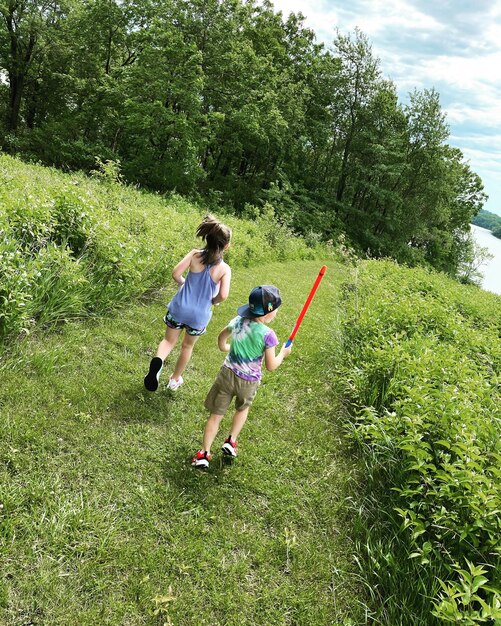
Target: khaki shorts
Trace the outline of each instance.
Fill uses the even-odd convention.
[[[237,411],[250,407],[256,395],[260,381],[247,381],[239,377],[228,368],[223,365],[212,387],[208,393],[204,405],[213,414],[224,415],[229,407],[234,396],[235,398],[235,407]]]

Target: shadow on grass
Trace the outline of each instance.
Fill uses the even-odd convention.
[[[220,498],[222,489],[224,489],[226,484],[231,485],[232,481],[232,475],[235,470],[234,464],[226,462],[218,453],[214,454],[209,468],[205,469],[193,467],[191,461],[196,449],[188,450],[186,445],[178,446],[172,448],[168,457],[164,461],[162,469],[162,475],[166,483],[175,487],[178,492],[186,494],[192,501],[212,506],[214,497]]]
[[[146,390],[141,381],[138,384],[115,395],[109,406],[109,413],[112,419],[127,423],[169,424],[177,413],[181,412],[179,401],[174,398],[172,392],[160,388],[158,391],[153,393]]]

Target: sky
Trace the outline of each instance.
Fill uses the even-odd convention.
[[[395,84],[401,103],[408,103],[408,94],[414,90],[435,89],[440,95],[441,108],[445,114],[450,131],[449,144],[459,148],[473,171],[482,178],[485,192],[490,196],[483,208],[501,215],[501,0],[272,0],[276,11],[282,11],[284,19],[292,12],[305,15],[305,25],[316,33],[317,40],[330,48],[338,30],[345,35],[352,34],[357,26],[368,38],[374,55],[379,58],[382,75]]]

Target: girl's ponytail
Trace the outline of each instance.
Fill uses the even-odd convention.
[[[207,215],[197,228],[196,235],[204,240],[206,244],[204,248],[201,252],[201,260],[205,265],[214,263],[220,258],[225,247],[230,241],[231,237],[231,229],[218,221],[211,215]]]

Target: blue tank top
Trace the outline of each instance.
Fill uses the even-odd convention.
[[[188,326],[195,329],[202,329],[206,327],[212,316],[212,298],[216,296],[219,291],[218,283],[214,282],[210,274],[210,270],[213,265],[207,264],[202,272],[188,272],[185,282],[174,296],[167,306],[170,313],[177,322]]]

